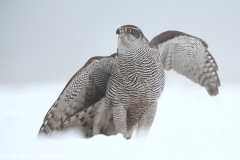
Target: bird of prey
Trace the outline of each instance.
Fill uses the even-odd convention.
[[[46,114],[39,132],[40,135],[48,135],[52,136],[60,131],[70,128],[74,128],[82,132],[85,137],[91,137],[98,134],[113,135],[120,133],[127,139],[131,138],[134,130],[139,137],[145,137],[149,131],[153,122],[157,108],[157,101],[163,91],[165,82],[165,70],[173,70],[205,88],[210,96],[216,96],[220,85],[220,81],[217,73],[218,67],[216,62],[208,50],[208,44],[201,39],[179,31],[167,31],[160,34],[155,37],[149,42],[142,32],[138,27],[131,25],[124,25],[117,29],[116,34],[118,34],[118,42],[117,53],[107,56],[99,56],[91,58],[87,62],[69,81],[55,102]]]

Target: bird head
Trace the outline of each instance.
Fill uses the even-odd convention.
[[[145,43],[148,44],[148,40],[145,37],[142,32],[138,27],[131,25],[126,25],[122,26],[116,30],[116,34],[118,34],[118,47],[122,46],[127,47],[131,47],[135,45],[140,45]]]

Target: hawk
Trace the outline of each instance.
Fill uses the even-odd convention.
[[[91,137],[98,134],[113,135],[120,133],[127,139],[130,139],[135,130],[139,137],[145,137],[149,131],[153,122],[157,108],[157,101],[163,91],[165,82],[165,70],[173,70],[205,88],[210,96],[216,96],[220,85],[220,81],[217,73],[218,67],[216,62],[213,57],[209,52],[207,43],[201,39],[179,31],[167,31],[160,34],[155,37],[149,42],[142,32],[138,27],[131,25],[124,25],[117,29],[116,34],[118,34],[118,42],[117,53],[107,56],[99,56],[91,58],[87,62],[69,81],[58,98],[46,114],[38,134],[53,135],[60,131],[70,128],[74,128],[82,132],[85,137]]]

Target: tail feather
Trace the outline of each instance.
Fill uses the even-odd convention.
[[[94,118],[93,109],[94,105],[91,106],[76,114],[67,119],[66,121],[62,123],[58,129],[58,131],[64,130],[72,128],[80,130],[87,137],[92,137],[93,123],[93,116]]]
[[[106,110],[105,99],[105,98],[100,99],[98,102],[79,112],[72,116],[62,123],[58,129],[58,131],[60,131],[73,128],[78,130],[82,132],[87,138],[91,137],[97,134],[113,135],[116,134],[115,128],[113,122],[112,109]]]

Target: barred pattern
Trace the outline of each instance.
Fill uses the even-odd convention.
[[[112,70],[112,67],[115,63],[115,59],[117,56],[117,54],[113,54],[112,56],[102,57],[94,57],[89,60],[70,80],[67,84],[58,98],[49,110],[46,115],[43,123],[39,131],[39,134],[50,134],[54,131],[59,129],[60,125],[64,123],[67,119],[77,113],[82,111],[97,102],[105,96],[107,84],[109,78]]]
[[[213,57],[209,52],[202,42],[202,41],[196,38],[189,36],[179,36],[160,44],[156,44],[160,53],[158,56],[162,56],[161,60],[163,65],[166,70],[170,70],[172,69],[181,74],[185,76],[194,82],[206,88],[206,89],[211,96],[218,94],[218,86],[220,86],[220,81],[217,72],[218,69],[217,64]]]
[[[72,77],[58,98],[47,113],[40,129],[39,134],[49,134],[69,128],[76,128],[82,132],[87,137],[91,137],[97,134],[114,135],[112,134],[122,133],[126,139],[131,138],[133,131],[137,129],[137,134],[146,136],[153,122],[157,108],[157,100],[160,96],[164,88],[165,78],[164,69],[168,70],[172,69],[193,81],[205,87],[210,95],[217,95],[220,82],[217,72],[218,68],[216,62],[207,49],[208,45],[202,40],[196,37],[177,31],[167,31],[153,38],[149,43],[140,29],[132,25],[127,25],[119,28],[116,32],[119,36],[118,43],[118,53],[107,57],[93,57]]]
[[[156,102],[164,88],[164,71],[161,64],[157,62],[155,58],[153,53],[156,52],[156,49],[150,48],[147,45],[143,44],[138,46],[133,46],[130,48],[122,46],[118,48],[119,56],[113,69],[109,82],[107,89],[106,100],[106,105],[108,109],[111,105],[120,107],[122,107],[118,105],[121,104],[127,112],[126,123],[128,130],[131,130],[132,127],[138,123],[140,119],[147,109],[151,104]],[[125,116],[122,114],[118,114],[118,116]],[[114,117],[114,119],[118,119],[118,117]]]
[[[110,75],[112,68],[112,62],[108,60],[101,60],[100,62],[98,61],[93,61],[91,65],[88,66],[82,70],[82,74],[80,74],[71,82],[70,86],[67,90],[67,93],[65,99],[66,102],[73,99],[81,92],[83,85],[83,83],[87,82],[87,87],[93,83],[92,80],[94,79],[95,82],[98,87],[105,93],[106,86],[106,82],[108,79]],[[90,78],[90,81],[88,81],[88,78]],[[98,72],[94,71],[97,70]],[[93,73],[92,75],[90,74]],[[88,76],[91,75],[90,77]]]
[[[103,98],[99,100],[99,101],[85,109],[77,113],[66,120],[62,123],[58,130],[65,130],[74,128],[88,138],[98,134],[113,135],[117,134],[116,133],[113,123],[113,117],[112,108],[108,111],[106,110],[105,105],[105,98]]]

